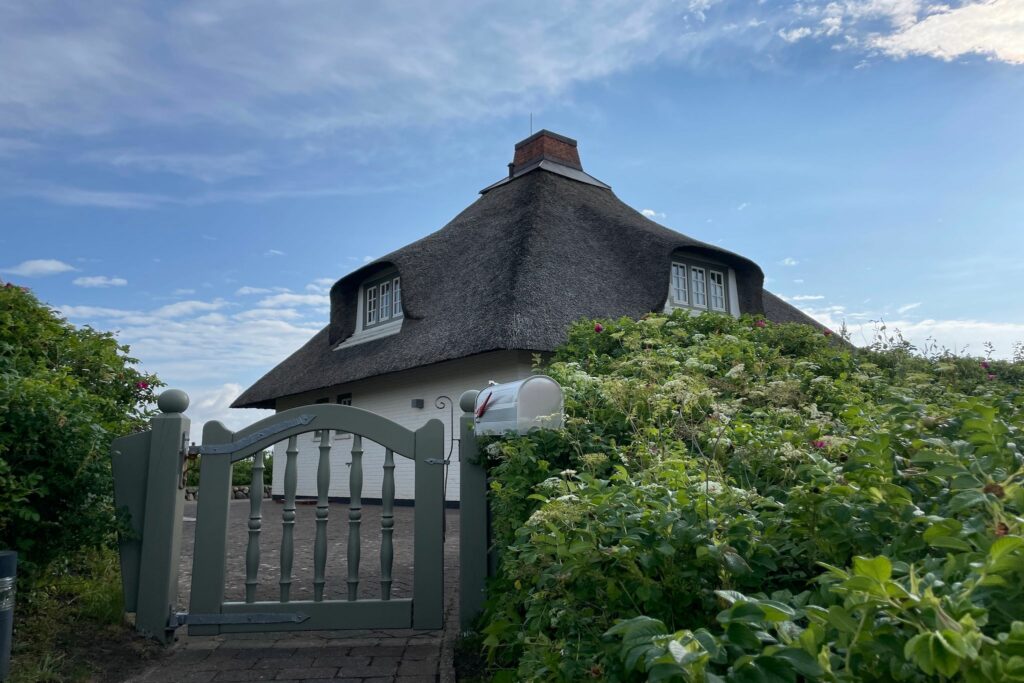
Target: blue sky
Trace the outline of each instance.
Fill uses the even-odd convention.
[[[621,199],[668,227],[740,252],[761,264],[771,289],[833,327],[845,322],[862,343],[881,319],[913,340],[981,353],[988,340],[1004,358],[1024,336],[1024,301],[1017,295],[1024,270],[1024,0],[929,4],[912,0],[857,0],[793,3],[718,0],[601,2],[375,4],[317,1],[84,4],[0,2],[0,278],[28,286],[76,323],[117,331],[149,370],[193,395],[193,417],[244,425],[256,415],[225,408],[238,392],[308,339],[326,321],[329,284],[363,263],[438,229],[506,171],[514,143],[541,126],[577,138],[584,169],[611,185]]]

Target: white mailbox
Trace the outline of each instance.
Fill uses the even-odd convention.
[[[475,432],[479,435],[499,435],[510,431],[519,434],[524,434],[534,428],[557,429],[563,427],[563,395],[560,385],[548,376],[536,375],[519,381],[491,386],[480,391],[475,401]]]

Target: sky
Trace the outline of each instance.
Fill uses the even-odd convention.
[[[758,1],[741,0],[358,3],[333,0],[67,3],[0,1],[0,278],[29,288],[75,324],[115,331],[147,370],[191,395],[193,421],[220,419],[234,429],[254,421],[261,413],[227,409],[237,395],[326,324],[330,284],[363,264],[440,228],[506,172],[516,142],[543,127],[577,139],[584,169],[611,186],[619,198],[665,226],[741,253],[762,265],[768,288],[836,330],[845,323],[855,343],[870,343],[879,325],[898,330],[921,349],[940,348],[1006,357],[1024,337],[1024,264],[1024,0],[988,0],[930,4],[916,0]]]

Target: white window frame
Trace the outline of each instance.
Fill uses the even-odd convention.
[[[393,308],[392,315],[393,318],[403,317],[404,315],[401,298],[401,277],[397,277],[393,279],[392,290],[392,304]]]
[[[381,283],[377,286],[379,291],[379,307],[378,322],[382,323],[390,319],[392,303],[391,298],[392,284],[390,280]]]
[[[366,308],[365,323],[364,327],[371,326],[377,324],[377,286],[375,285],[366,288],[365,294]]]
[[[726,274],[718,270],[709,270],[707,275],[708,293],[707,299],[710,309],[719,312],[727,312],[728,302],[726,290],[727,282]],[[721,306],[715,306],[715,287],[717,286],[721,302]],[[715,280],[717,275],[717,283]]]
[[[725,264],[712,259],[705,259],[698,255],[678,253],[672,255],[668,291],[664,309],[667,313],[677,309],[687,309],[696,314],[706,310],[738,317],[740,313],[738,303],[737,283],[734,271]],[[685,274],[685,300],[678,286],[679,282],[678,277]],[[699,294],[703,294],[703,304],[696,302]],[[716,301],[712,302],[714,292]],[[722,294],[719,300],[717,293]],[[695,283],[703,283],[702,287]]]
[[[690,265],[689,270],[691,274],[692,292],[692,304],[693,308],[708,309],[708,292],[707,269],[701,266]],[[698,301],[698,296],[703,296],[703,303]],[[703,288],[698,288],[698,282]],[[698,279],[698,272],[700,274]]]
[[[680,305],[689,306],[689,299],[688,274],[686,264],[678,262],[672,262],[671,281],[672,303]]]

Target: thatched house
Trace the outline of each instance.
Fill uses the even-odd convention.
[[[763,288],[764,272],[749,259],[660,226],[619,200],[608,186],[582,170],[575,140],[542,130],[517,144],[508,176],[482,190],[479,198],[440,230],[379,259],[340,279],[332,288],[330,324],[241,395],[233,406],[284,409],[315,402],[344,402],[373,411],[414,428],[433,416],[448,422],[448,410],[435,408],[435,398],[446,395],[457,401],[462,391],[528,376],[534,353],[551,351],[563,341],[569,323],[584,317],[639,317],[646,313],[681,307],[732,314],[757,313],[775,321],[814,322]],[[299,495],[315,496],[316,443],[308,436],[299,459]],[[382,454],[367,448],[364,495],[371,500],[380,486],[380,469],[373,464]],[[412,467],[401,461],[396,472],[397,497],[412,499]],[[334,472],[346,471],[348,435],[333,435]],[[448,469],[448,501],[459,499],[458,466]],[[347,498],[347,477],[334,477],[331,496]],[[273,490],[282,493],[281,468],[275,468]]]

